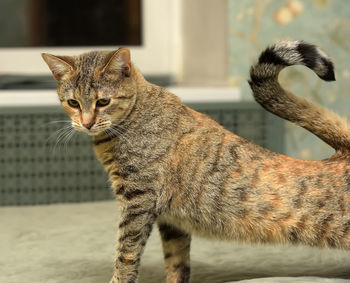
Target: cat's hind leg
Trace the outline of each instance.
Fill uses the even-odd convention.
[[[190,249],[191,235],[190,235],[171,225],[163,222],[157,224],[158,225],[162,241],[163,249],[166,271],[166,283],[188,283],[190,278]]]

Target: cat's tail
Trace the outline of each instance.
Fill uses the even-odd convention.
[[[269,111],[283,118],[303,127],[319,137],[328,144],[338,151],[344,152],[349,152],[350,148],[350,127],[347,122],[335,114],[328,110],[296,96],[292,93],[282,88],[278,81],[278,74],[283,68],[293,65],[304,65],[311,69],[322,79],[326,81],[334,81],[335,79],[333,63],[324,52],[321,51],[317,46],[308,44],[302,41],[284,41],[269,47],[261,53],[257,64],[251,67],[249,83],[256,101]]]

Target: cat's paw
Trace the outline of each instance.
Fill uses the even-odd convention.
[[[117,276],[114,275],[110,281],[109,283],[119,283],[120,282]]]

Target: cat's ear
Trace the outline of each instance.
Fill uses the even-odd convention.
[[[107,62],[103,69],[102,68],[102,72],[122,72],[125,76],[129,76],[130,74],[131,64],[130,53],[129,49],[125,48],[121,48],[116,51],[111,52],[107,58]]]
[[[71,57],[65,56],[55,56],[50,54],[44,53],[42,54],[41,54],[44,60],[47,64],[52,72],[54,77],[57,81],[61,80],[65,75],[67,75],[71,74],[74,70],[73,64],[73,60]]]

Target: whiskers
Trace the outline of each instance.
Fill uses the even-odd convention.
[[[114,118],[113,120],[112,118],[113,125],[108,129],[109,133],[115,135],[119,136],[123,139],[130,145],[132,145],[130,141],[134,141],[139,144],[141,144],[147,139],[144,132],[143,132],[139,130],[135,131],[134,129],[134,125],[132,125],[136,120],[127,119],[123,118],[124,119],[118,119]]]
[[[76,132],[72,125],[72,123],[69,119],[64,121],[55,121],[49,122],[49,124],[56,123],[65,123],[69,124],[60,128],[54,132],[46,139],[46,143],[50,143],[53,139],[55,141],[54,146],[53,144],[52,151],[54,155],[56,153],[56,149],[62,145],[62,146],[65,150],[66,154],[68,151],[68,145],[69,143],[72,139]]]
[[[124,123],[128,124],[133,122],[133,120],[125,118],[115,118],[111,117],[108,115],[101,115],[101,118],[105,120],[106,121],[101,123],[101,127],[107,128],[103,130],[103,132],[112,138],[117,136],[118,137],[122,139],[131,146],[132,145],[130,141],[130,135],[132,132],[127,125],[124,125]]]
[[[56,154],[58,148],[63,148],[66,154],[68,153],[69,143],[74,137],[76,133],[81,132],[88,135],[93,136],[99,135],[104,133],[112,138],[117,137],[121,139],[130,146],[132,146],[131,139],[134,137],[133,132],[128,126],[131,120],[125,119],[112,119],[112,120],[102,117],[90,130],[88,130],[82,127],[77,121],[71,120],[52,121],[46,124],[63,124],[63,126],[56,130],[46,139],[46,143],[52,145],[51,149],[53,154]],[[55,128],[57,126],[50,126]]]
[[[131,145],[131,143],[127,137],[127,133],[126,135],[125,133],[127,129],[128,128],[120,125],[112,125],[112,126],[105,130],[105,132],[108,136],[112,137],[114,136],[118,136],[124,140],[130,145]]]

